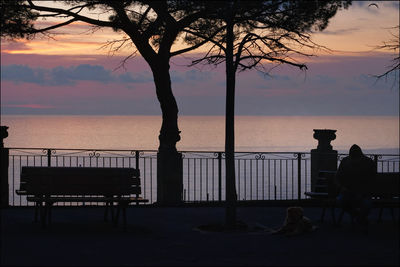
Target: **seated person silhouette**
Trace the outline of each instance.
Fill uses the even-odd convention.
[[[354,144],[349,151],[349,156],[342,159],[336,174],[336,181],[339,186],[339,194],[337,198],[337,201],[344,211],[348,212],[356,221],[362,225],[368,225],[368,215],[372,206],[371,195],[371,183],[375,176],[376,172],[376,166],[372,159],[364,155],[361,149],[358,145]]]

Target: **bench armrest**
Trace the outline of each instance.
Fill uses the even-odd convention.
[[[16,190],[16,194],[19,195],[29,195],[27,191],[23,190]]]

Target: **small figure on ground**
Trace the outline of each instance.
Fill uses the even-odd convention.
[[[297,235],[303,233],[310,232],[316,229],[312,224],[309,218],[305,217],[303,208],[299,207],[289,207],[287,210],[287,214],[284,223],[282,227],[276,231],[272,232],[274,234]]]
[[[342,208],[345,211],[351,214],[356,220],[356,221],[362,225],[368,225],[368,215],[372,206],[371,195],[371,184],[376,174],[376,167],[374,161],[368,157],[364,155],[361,149],[358,145],[354,144],[349,151],[349,156],[342,159],[336,174],[336,181],[339,186],[339,194],[337,198],[338,203]]]

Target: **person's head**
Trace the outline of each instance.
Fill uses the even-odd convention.
[[[362,157],[363,153],[361,149],[358,145],[354,144],[355,145],[352,145],[349,151],[349,156],[352,158],[358,158]]]

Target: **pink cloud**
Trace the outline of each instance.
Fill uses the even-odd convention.
[[[40,109],[50,109],[55,108],[55,106],[51,106],[38,104],[7,104],[2,106],[6,107],[10,107],[23,108]]]
[[[8,41],[2,40],[1,49],[2,55],[15,50],[31,50],[31,48],[25,44],[28,42],[24,41]],[[2,60],[3,62],[3,59]]]

